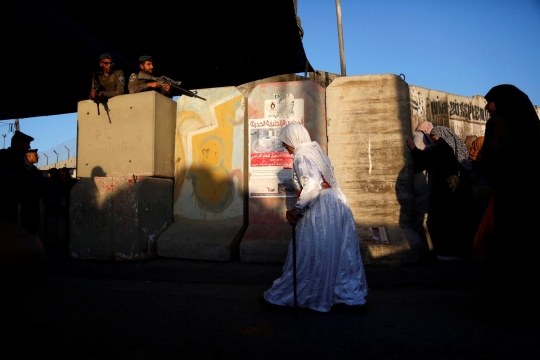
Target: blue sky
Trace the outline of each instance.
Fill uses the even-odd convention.
[[[464,96],[485,95],[491,87],[504,83],[514,84],[528,94],[533,104],[540,106],[540,0],[455,0],[451,1],[391,0],[341,0],[342,19],[347,76],[375,74],[404,74],[406,83]],[[308,58],[315,69],[341,74],[335,0],[298,0],[298,11],[304,31],[303,43]],[[76,114],[20,119],[21,131],[31,134],[36,139],[31,145],[41,151],[49,149],[75,137],[77,129]],[[6,148],[12,135],[8,133],[7,120],[0,123],[0,132],[7,133]]]

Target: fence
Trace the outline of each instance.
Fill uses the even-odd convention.
[[[39,159],[37,166],[39,168],[57,163],[68,159],[76,155],[77,149],[77,138],[72,138],[50,149],[43,151],[38,151]]]

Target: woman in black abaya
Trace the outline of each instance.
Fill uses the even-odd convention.
[[[540,152],[540,121],[534,107],[526,94],[513,85],[504,84],[493,87],[485,96],[487,102],[486,109],[491,116],[486,125],[485,139],[482,151],[485,175],[493,188],[494,210],[494,236],[484,243],[485,296],[483,306],[488,319],[500,321],[508,325],[530,325],[539,328],[540,312],[537,284],[540,274],[538,262],[540,247],[540,237],[537,225],[540,218],[540,189],[538,180]]]

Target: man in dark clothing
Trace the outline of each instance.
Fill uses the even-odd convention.
[[[18,209],[23,181],[25,174],[25,152],[30,149],[30,142],[35,139],[17,130],[11,140],[11,146],[7,149],[0,150],[0,195],[2,199],[2,206],[0,206],[0,220],[5,220],[13,223],[18,224]]]
[[[40,197],[42,192],[43,182],[43,177],[41,173],[35,165],[38,161],[39,157],[37,153],[38,149],[30,149],[26,151],[26,157],[24,160],[24,169],[25,167],[24,177],[21,184],[23,185],[20,196],[20,213],[21,227],[33,235],[37,234],[39,229],[41,209],[40,206]]]
[[[122,70],[112,70],[113,65],[111,53],[105,53],[100,56],[100,63],[101,71],[96,73],[97,80],[99,83],[99,88],[97,89],[93,78],[90,94],[90,99],[95,100],[96,96],[103,101],[116,96],[124,94],[125,90],[125,78]]]
[[[171,89],[170,85],[166,84],[161,84],[154,80],[143,79],[139,78],[141,73],[152,75],[153,73],[153,60],[151,56],[145,56],[140,56],[139,60],[141,71],[137,74],[134,73],[130,75],[128,86],[129,92],[130,94],[153,90],[159,92],[163,95],[171,98]]]

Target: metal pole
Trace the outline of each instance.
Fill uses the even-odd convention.
[[[56,155],[56,163],[58,163],[58,158],[59,154],[55,151],[57,150],[53,150],[53,151]]]
[[[46,167],[48,164],[48,157],[46,153],[43,153],[43,154],[46,158]]]
[[[6,134],[4,133],[2,134],[3,138],[3,149],[5,149],[5,140]]]
[[[340,0],[336,0],[336,13],[337,17],[338,33],[339,44],[340,54],[341,76],[346,76],[346,68],[345,61],[344,44],[342,26]]]
[[[67,157],[69,160],[70,156],[70,149],[66,146],[64,144],[64,146],[67,150],[68,151],[68,155]]]

